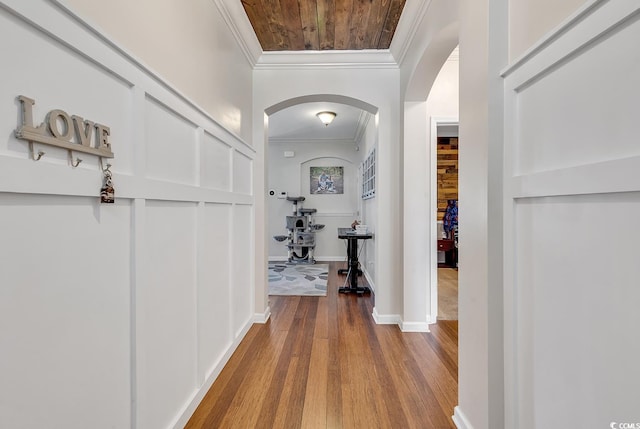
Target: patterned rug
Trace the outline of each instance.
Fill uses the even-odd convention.
[[[287,295],[320,296],[326,296],[327,292],[328,264],[316,264],[312,265],[280,263],[270,263],[268,267],[269,281],[269,295]]]

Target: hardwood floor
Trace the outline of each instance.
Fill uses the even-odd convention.
[[[402,333],[396,325],[376,325],[371,317],[374,295],[358,296],[339,294],[336,289],[344,284],[344,276],[337,275],[338,263],[330,263],[327,297],[270,297],[272,314],[269,322],[263,325],[257,324],[251,328],[187,424],[186,428],[343,428],[347,429],[390,428],[442,429],[455,427],[451,419],[457,400],[457,321],[440,321],[431,327],[431,333]]]
[[[438,268],[438,320],[458,320],[458,273],[457,269],[451,268]]]

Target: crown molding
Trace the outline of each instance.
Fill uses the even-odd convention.
[[[425,1],[406,1],[389,49],[396,61],[398,65],[402,64],[417,32],[419,26],[425,17],[432,0]]]
[[[272,52],[274,51],[263,52],[254,68],[262,70],[279,69],[342,69],[347,68],[351,69],[356,68],[398,68],[398,64],[389,50],[327,50],[323,51],[304,51]]]
[[[406,1],[389,50],[338,50],[316,51],[269,51],[263,52],[255,33],[240,1],[234,0],[211,0],[216,4],[232,34],[238,43],[248,61],[254,69],[264,70],[283,69],[344,69],[373,68],[382,69],[399,68],[413,40],[417,28],[423,20],[432,0],[422,1]]]
[[[288,144],[292,143],[299,144],[326,144],[330,143],[347,144],[355,144],[355,141],[352,139],[342,139],[320,138],[303,138],[305,139],[297,138],[271,138],[271,136],[268,140],[269,144]]]
[[[224,20],[240,47],[247,60],[254,68],[263,52],[260,44],[242,5],[241,1],[233,0],[213,0]]]

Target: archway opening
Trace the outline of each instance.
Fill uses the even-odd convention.
[[[457,45],[458,29],[457,23],[451,23],[435,35],[425,49],[408,83],[405,97],[404,138],[404,220],[405,230],[403,235],[405,299],[404,314],[406,320],[414,320],[415,328],[429,329],[425,326],[438,320],[438,206],[437,191],[438,187],[437,144],[437,119],[457,122],[458,108],[457,56],[452,55]],[[456,67],[453,76],[446,66],[455,56]]]
[[[317,225],[323,225],[322,231],[315,234],[313,259],[319,261],[343,261],[346,256],[344,245],[336,236],[336,228],[348,226],[356,219],[375,229],[377,200],[362,200],[362,173],[361,164],[368,154],[375,150],[378,143],[378,107],[354,98],[332,94],[312,94],[281,101],[265,109],[265,140],[264,163],[265,167],[264,198],[266,225],[264,232],[267,251],[265,265],[272,261],[287,261],[290,257],[287,246],[274,240],[275,236],[289,233],[283,230],[284,217],[291,214],[291,203],[286,202],[286,197],[305,197],[304,207],[314,209],[313,222]],[[343,184],[325,192],[317,191],[317,178],[311,174],[314,168],[341,167]],[[377,253],[375,240],[370,240],[363,252],[362,266],[369,283],[375,283]],[[337,115],[334,121],[325,127],[317,117],[317,113],[324,110],[335,111]]]

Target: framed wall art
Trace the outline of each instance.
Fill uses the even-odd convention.
[[[310,194],[344,194],[344,169],[342,166],[324,167],[312,167],[310,169]]]

